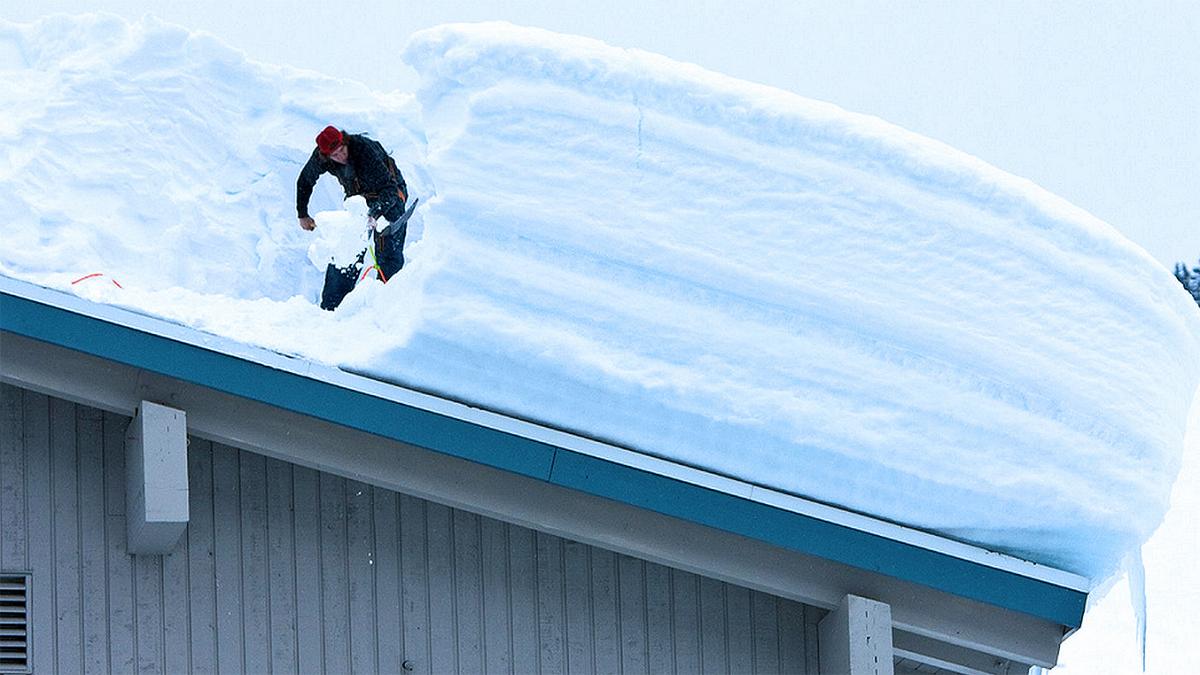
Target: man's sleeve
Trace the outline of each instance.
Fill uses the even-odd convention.
[[[315,185],[323,171],[317,150],[314,150],[308,161],[302,169],[297,180],[297,212],[299,218],[309,217],[308,205]]]
[[[369,216],[376,218],[392,209],[400,199],[396,192],[400,185],[398,178],[399,172],[390,170],[392,165],[388,154],[382,145],[373,139],[365,138],[364,146],[370,154],[384,182],[385,187],[380,192],[378,197],[369,211]]]

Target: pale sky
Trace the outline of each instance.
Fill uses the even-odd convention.
[[[598,2],[514,0],[344,1],[318,4],[284,0],[208,0],[189,2],[166,0],[40,0],[36,3],[6,3],[0,17],[24,22],[48,13],[105,10],[136,19],[147,12],[188,29],[209,31],[251,57],[359,80],[378,90],[413,90],[417,77],[398,56],[410,32],[445,22],[498,19],[601,39],[615,46],[641,48],[740,78],[774,86],[878,117],[951,145],[1040,185],[1109,222],[1166,266],[1200,260],[1200,3],[1195,0],[1083,1],[1012,0],[1003,2],[830,0],[826,1],[609,0]]]

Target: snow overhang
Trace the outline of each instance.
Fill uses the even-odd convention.
[[[276,408],[548,484],[729,533],[791,551],[1025,615],[1062,627],[1059,637],[1081,626],[1089,583],[1082,577],[650,456],[376,380],[250,346],[119,308],[85,301],[77,297],[0,276],[0,332],[63,348]],[[2,356],[4,380],[14,381],[12,357]]]

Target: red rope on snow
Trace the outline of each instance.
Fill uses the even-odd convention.
[[[71,282],[72,286],[85,280],[104,276],[104,273],[92,273],[79,278]],[[110,279],[114,285],[119,288],[123,289],[123,287],[118,281],[114,279]]]

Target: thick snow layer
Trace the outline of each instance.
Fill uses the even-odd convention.
[[[1179,464],[1190,404],[1200,378],[1200,312],[1166,270],[1104,223],[1024,180],[879,120],[648,54],[504,24],[446,26],[419,33],[404,53],[424,81],[416,95],[378,95],[355,83],[249,61],[210,38],[156,23],[85,16],[0,28],[0,213],[5,214],[0,273],[151,313],[227,337],[369,374],[1102,579],[1160,524]],[[318,233],[296,226],[293,181],[326,123],[371,134],[392,151],[421,205],[410,224],[406,267],[387,284],[364,282],[335,314],[317,309],[322,262],[339,238],[322,231],[354,224],[332,177],[323,179],[314,198]]]

